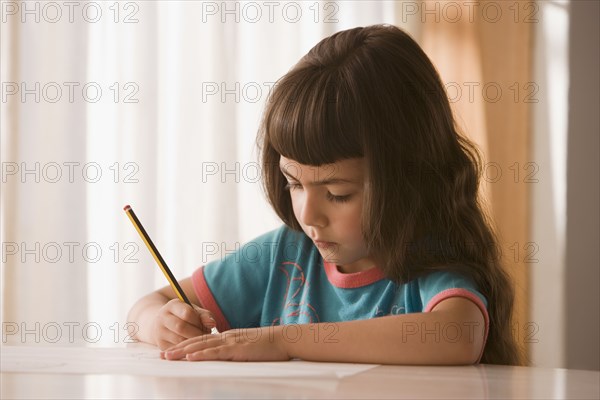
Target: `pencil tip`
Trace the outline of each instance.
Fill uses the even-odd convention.
[[[124,207],[124,211],[127,211],[131,209],[131,206],[129,205],[127,205]]]

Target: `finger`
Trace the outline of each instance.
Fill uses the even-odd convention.
[[[188,354],[198,351],[222,345],[224,343],[218,338],[216,338],[212,335],[204,335],[202,336],[189,339],[169,348],[165,349],[164,353],[165,359],[179,359],[184,358]]]
[[[187,304],[181,302],[176,299],[174,299],[169,302],[169,311],[176,316],[194,326],[196,326],[205,332],[209,332],[212,327],[217,326],[211,312],[194,305],[191,307]]]
[[[158,344],[158,346],[162,353],[165,349],[172,347],[174,344],[170,342],[166,341],[159,340],[157,344]]]
[[[202,328],[202,322],[199,314],[193,308],[177,299],[173,299],[167,303],[167,308],[168,312],[174,315],[180,319],[185,321],[192,325]]]
[[[175,350],[180,350],[184,348],[185,346],[181,344],[185,342],[190,343],[190,341],[194,339],[194,338],[190,339],[185,339],[178,342],[173,343],[169,343],[165,346],[164,347],[160,347],[161,351],[160,355],[162,359],[166,359],[168,358],[164,355],[168,352],[172,352]],[[168,359],[179,359],[184,357],[185,353],[180,357],[176,357],[176,353],[173,353],[171,357]]]
[[[231,360],[232,358],[231,354],[232,350],[232,346],[220,346],[214,347],[207,348],[190,353],[189,353],[184,357],[189,361],[198,361],[205,360],[203,361],[212,360]]]
[[[201,349],[205,348],[203,343],[197,343],[195,344],[186,346],[186,347],[175,346],[167,349],[161,352],[161,357],[168,360],[178,360],[186,357],[187,353],[191,351],[197,351]]]
[[[182,337],[182,340],[202,335],[208,332],[203,327],[199,327],[179,318],[177,315],[169,314],[163,317],[163,323],[166,328],[177,335]]]
[[[158,346],[161,350],[167,348],[172,347],[188,339],[175,333],[165,327],[160,330],[157,336],[157,342]]]
[[[194,309],[200,316],[203,326],[209,329],[216,327],[216,321],[214,318],[213,314],[209,310],[203,309],[195,305],[193,307]]]
[[[204,346],[214,346],[223,343],[220,337],[217,335],[204,334],[204,335],[193,337],[176,344],[172,348],[166,350],[183,350],[187,352],[193,351],[194,346],[206,345]]]
[[[166,360],[177,360],[184,359],[185,357],[185,353],[180,353],[182,354],[178,356],[178,354],[176,353],[170,352],[172,353],[167,352],[167,350],[162,350],[160,353],[160,358]]]

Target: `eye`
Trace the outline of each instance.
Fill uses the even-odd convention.
[[[297,189],[301,189],[302,187],[302,185],[296,182],[288,182],[285,187],[285,190],[291,191]]]
[[[343,203],[349,201],[351,197],[351,195],[346,195],[342,196],[334,195],[328,191],[327,193],[327,197],[329,201],[331,201],[339,203]]]

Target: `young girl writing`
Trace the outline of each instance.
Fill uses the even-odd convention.
[[[397,27],[380,25],[343,31],[321,41],[277,83],[268,102],[259,134],[264,186],[270,203],[285,225],[250,242],[235,253],[201,267],[180,284],[195,305],[194,309],[178,300],[169,286],[141,298],[130,311],[129,320],[138,324],[137,339],[159,346],[165,359],[210,360],[287,360],[293,358],[318,361],[400,364],[471,364],[476,362],[518,364],[518,350],[511,333],[512,287],[499,262],[496,240],[478,200],[480,158],[473,144],[458,134],[439,74],[415,41]],[[221,334],[208,333],[216,326]]]

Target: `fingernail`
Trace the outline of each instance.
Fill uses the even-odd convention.
[[[166,352],[165,353],[165,358],[171,358],[175,356],[176,352],[177,351],[168,351]]]

